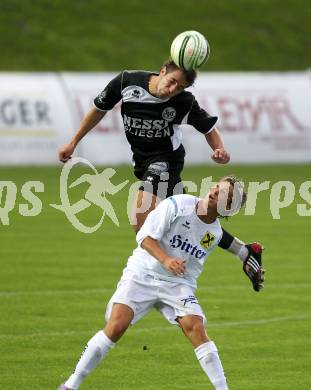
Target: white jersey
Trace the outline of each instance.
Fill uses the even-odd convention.
[[[138,245],[129,259],[126,268],[140,274],[148,274],[163,280],[186,284],[195,288],[197,279],[203,270],[204,263],[207,257],[217,245],[222,236],[222,230],[218,219],[210,224],[205,223],[196,215],[196,208],[199,198],[189,195],[176,195],[163,200],[148,216],[144,224],[136,237]],[[175,276],[170,272],[155,258],[140,246],[142,241],[148,236],[159,241],[160,245],[169,256],[178,257],[186,261],[186,270],[183,276]]]

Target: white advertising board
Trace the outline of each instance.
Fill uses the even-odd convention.
[[[231,153],[231,163],[311,162],[311,85],[310,72],[271,73],[273,72],[215,73],[200,73],[192,91],[203,108],[213,115],[218,115],[219,119],[216,125],[222,132],[226,148]],[[21,164],[57,164],[57,149],[72,137],[83,117],[92,106],[93,99],[117,73],[0,73],[0,165]],[[131,152],[125,136],[120,110],[120,103],[79,143],[77,155],[84,157],[96,164],[113,164],[131,163]],[[202,135],[189,126],[185,126],[183,132],[183,141],[187,154],[187,163],[211,163],[210,150]]]
[[[71,137],[73,129],[72,118],[67,108],[67,102],[57,75],[52,73],[0,73],[0,165],[23,164],[57,164],[57,147]]]
[[[222,132],[226,147],[231,155],[231,162],[240,163],[304,162],[311,161],[311,112],[310,108],[311,96],[310,74],[306,72],[296,73],[255,73],[221,73],[201,74],[192,91],[203,108],[214,115],[218,115],[219,119],[216,125]],[[199,163],[206,159],[206,151],[202,144],[201,136],[188,130],[184,132],[184,144],[188,152],[188,162]]]

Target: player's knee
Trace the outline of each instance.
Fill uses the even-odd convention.
[[[204,328],[203,321],[199,320],[195,320],[197,321],[192,321],[187,323],[183,325],[183,329],[185,333],[188,337],[191,337],[196,335],[205,334],[205,330]]]
[[[183,324],[182,323],[183,330],[185,334],[189,339],[191,341],[195,343],[196,344],[200,342],[200,341],[205,342],[209,339],[207,335],[204,327],[203,322],[201,319],[195,319],[197,320],[187,322]]]
[[[198,335],[205,334],[205,329],[203,323],[204,322],[198,321],[194,323],[193,322],[191,329],[191,333],[194,335]]]

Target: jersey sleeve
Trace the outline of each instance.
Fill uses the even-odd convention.
[[[204,134],[208,133],[212,130],[218,119],[218,117],[216,116],[210,116],[204,109],[199,106],[199,105],[195,98],[188,116],[187,124],[191,125],[200,132]]]
[[[123,73],[120,73],[114,78],[110,81],[103,91],[100,92],[98,96],[94,99],[94,106],[98,109],[102,111],[105,111],[110,110],[120,101],[122,97],[121,93],[122,89],[122,85]]]
[[[148,236],[156,240],[161,240],[166,231],[168,231],[171,225],[177,216],[178,208],[176,200],[172,197],[163,200],[153,211],[151,211],[148,215],[143,225],[139,231],[136,236],[136,240],[139,246],[147,236]]]

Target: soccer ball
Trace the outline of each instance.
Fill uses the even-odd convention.
[[[179,67],[189,70],[195,69],[201,67],[207,60],[209,56],[210,52],[210,48],[207,39],[200,33],[196,31],[185,31],[176,36],[171,45],[170,51],[173,62]]]

